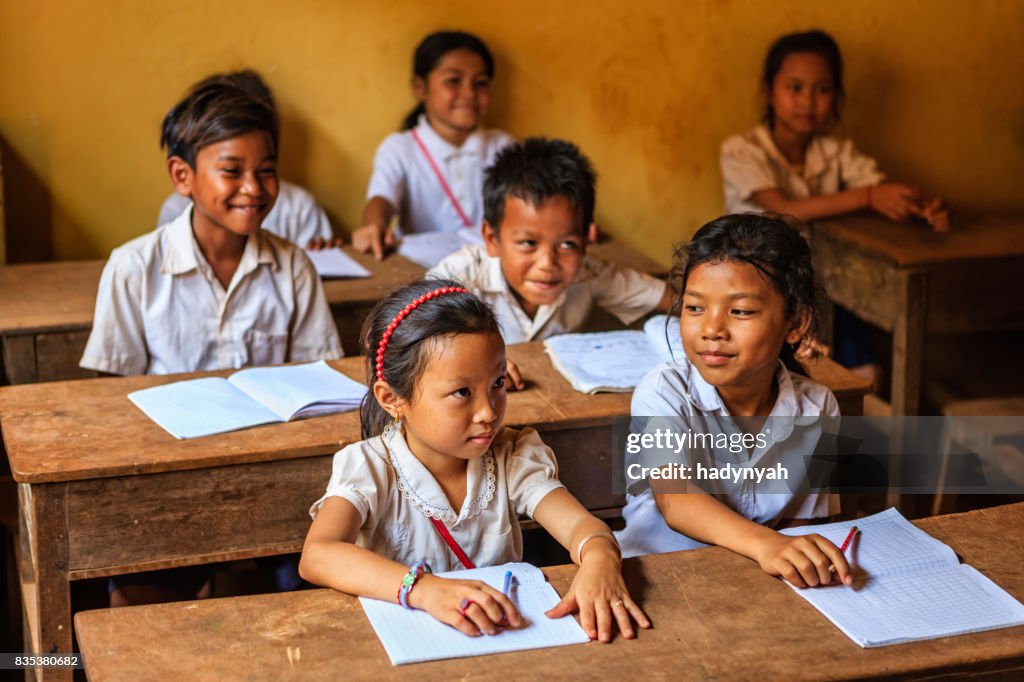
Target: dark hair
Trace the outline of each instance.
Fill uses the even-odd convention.
[[[493,79],[495,70],[493,57],[483,41],[471,34],[459,31],[446,31],[429,34],[416,48],[413,59],[413,75],[425,81],[447,53],[462,49],[468,50],[480,56],[484,63],[488,77]],[[425,106],[421,101],[403,120],[400,130],[408,130],[416,126],[420,115],[425,114]]]
[[[842,58],[838,45],[831,36],[819,29],[805,32],[784,35],[776,40],[770,47],[765,59],[762,76],[762,84],[769,92],[773,86],[774,81],[786,57],[795,53],[812,53],[821,56],[830,67],[835,93],[832,115],[836,121],[840,118],[841,106],[844,95]],[[774,123],[774,112],[770,103],[766,101],[766,108],[763,119],[770,128]]]
[[[272,93],[256,72],[247,70],[230,73],[215,74],[195,84],[184,97],[168,113],[162,122],[160,145],[167,150],[167,157],[177,156],[183,159],[194,169],[196,156],[202,147],[236,137],[254,131],[265,131],[272,136],[275,151],[278,147],[279,133],[278,120]]]
[[[529,138],[521,142],[508,146],[497,155],[493,164],[486,169],[483,190],[484,218],[497,233],[503,220],[507,197],[516,197],[537,207],[549,198],[562,197],[569,199],[573,208],[581,213],[580,231],[584,235],[594,218],[596,175],[590,162],[574,144],[563,140],[540,138]]]
[[[670,279],[675,287],[671,314],[678,315],[681,311],[682,298],[690,274],[698,265],[731,261],[750,264],[758,270],[783,299],[787,320],[803,310],[809,317],[810,322],[806,336],[814,338],[819,317],[815,305],[820,289],[816,283],[812,266],[810,248],[798,229],[782,218],[766,214],[745,213],[722,216],[701,227],[688,242],[677,247]],[[806,370],[795,357],[796,346],[784,344],[780,356],[788,369],[806,374]]]
[[[492,309],[473,293],[453,292],[428,300],[417,307],[395,327],[388,341],[383,361],[383,378],[398,396],[405,399],[411,398],[416,383],[426,367],[433,345],[447,337],[461,334],[492,333],[500,335],[500,328]],[[361,346],[366,357],[366,378],[371,390],[363,398],[360,410],[362,439],[366,439],[380,434],[391,419],[387,412],[379,405],[371,389],[376,380],[376,354],[381,338],[396,315],[412,302],[421,296],[442,287],[462,287],[458,281],[428,277],[395,290],[377,303],[366,320],[361,335]]]

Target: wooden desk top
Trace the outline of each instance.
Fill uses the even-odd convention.
[[[85,328],[91,327],[98,284],[105,260],[89,260],[0,266],[0,335],[12,332],[27,333]]]
[[[0,426],[14,478],[23,484],[65,481],[191,469],[330,454],[359,439],[358,411],[259,427],[189,440],[177,440],[148,418],[129,401],[126,394],[139,389],[201,376],[227,376],[229,371],[171,375],[105,378],[0,387]],[[522,368],[528,381],[527,390],[509,393],[505,424],[512,427],[573,428],[608,422],[614,417],[629,415],[630,393],[587,395],[578,392],[553,368],[540,342],[508,346],[508,355]],[[863,395],[867,389],[866,382],[828,360],[821,360],[812,367],[811,376],[830,387],[838,397]],[[360,382],[365,381],[363,357],[351,357],[330,364]]]
[[[879,255],[901,267],[934,265],[951,262],[1005,257],[1024,256],[1024,216],[975,216],[953,214],[952,219],[953,231],[943,234],[936,233],[922,222],[897,223],[879,216],[857,215],[812,223],[813,228],[854,247]]]
[[[1024,669],[1024,628],[1020,627],[873,649],[861,649],[785,585],[763,573],[755,563],[719,547],[627,560],[623,568],[631,591],[656,626],[633,641],[625,640],[392,667],[356,599],[328,589],[82,612],[74,620],[90,680],[109,682],[118,680],[325,679],[535,679],[550,675],[560,679],[802,679],[927,678],[983,671],[1018,672]],[[1024,573],[1020,569],[1020,548],[1024,543],[1024,507],[1024,503],[915,522],[1018,599],[1024,599]],[[563,595],[576,571],[573,565],[544,569],[555,588]]]

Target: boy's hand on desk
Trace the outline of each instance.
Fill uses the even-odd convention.
[[[372,253],[377,260],[382,260],[387,251],[395,247],[396,241],[393,233],[385,227],[371,223],[358,229],[352,235],[353,247],[362,253]]]
[[[545,614],[550,618],[560,618],[579,609],[581,626],[589,637],[606,643],[611,641],[614,621],[625,638],[634,638],[633,619],[643,629],[652,627],[649,619],[630,596],[624,582],[617,553],[611,552],[600,553],[596,547],[585,555],[586,559],[579,569],[567,593],[557,605]]]
[[[439,621],[449,625],[469,636],[496,635],[506,627],[519,628],[522,624],[522,619],[516,607],[504,594],[481,581],[442,578],[432,575],[423,575],[409,594],[409,605],[425,611]]]
[[[508,391],[522,390],[525,386],[525,385],[521,372],[518,367],[510,358],[507,362],[507,373],[506,378]]]
[[[835,566],[836,575],[842,583],[849,585],[853,583],[850,566],[842,552],[830,541],[818,534],[811,534],[793,537],[774,532],[767,539],[763,540],[752,556],[764,571],[770,575],[782,577],[796,587],[827,585],[833,581],[830,566]]]
[[[329,239],[325,239],[321,237],[317,237],[309,240],[309,241],[305,248],[310,251],[318,251],[333,248],[341,248],[344,244],[343,238],[337,237]]]
[[[914,215],[918,215],[920,211],[921,194],[919,189],[899,183],[882,183],[870,188],[869,201],[870,208],[893,220],[902,222]]]

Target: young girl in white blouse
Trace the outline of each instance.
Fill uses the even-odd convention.
[[[673,309],[681,310],[680,333],[685,354],[652,370],[637,386],[631,404],[634,426],[653,432],[662,428],[717,435],[740,431],[749,434],[748,447],[727,449],[692,445],[684,453],[689,466],[771,469],[786,466],[788,481],[771,483],[746,479],[716,481],[709,492],[686,481],[651,480],[651,488],[627,497],[625,529],[617,534],[625,556],[690,549],[708,544],[718,544],[757,561],[762,569],[802,587],[831,583],[834,574],[849,585],[850,568],[840,549],[818,534],[789,538],[774,529],[824,519],[840,510],[834,495],[809,492],[805,458],[813,453],[823,434],[822,421],[840,416],[836,399],[828,389],[804,377],[795,353],[813,326],[815,291],[809,248],[797,230],[775,217],[746,214],[725,216],[703,226],[677,254],[681,298]],[[660,451],[644,452],[645,466],[665,467]]]
[[[486,45],[476,36],[461,32],[438,32],[427,36],[416,49],[413,62],[413,91],[419,103],[403,122],[401,132],[389,135],[377,150],[361,226],[352,234],[353,246],[365,253],[372,252],[379,260],[396,242],[396,236],[390,229],[392,218],[397,215],[402,233],[449,232],[464,229],[479,231],[483,214],[482,199],[483,169],[490,165],[498,151],[514,141],[507,133],[481,126],[490,102],[490,84],[494,74],[494,60]]]
[[[860,153],[849,139],[830,134],[839,119],[844,90],[841,53],[833,38],[819,30],[782,36],[770,47],[764,65],[761,84],[765,101],[764,122],[745,134],[730,136],[721,147],[721,164],[727,213],[762,211],[792,215],[805,221],[870,209],[899,222],[916,216],[925,220],[937,231],[949,230],[948,212],[940,199],[926,197],[917,187],[886,181],[873,159]]]
[[[325,495],[310,508],[314,519],[301,556],[300,574],[311,582],[353,594],[397,601],[407,608],[419,609],[471,636],[496,634],[501,628],[521,626],[521,615],[504,595],[481,581],[438,578],[431,573],[520,561],[523,552],[519,516],[532,517],[566,548],[580,568],[568,593],[547,615],[559,618],[578,608],[583,628],[592,638],[610,641],[613,621],[627,639],[634,634],[632,619],[645,629],[649,620],[629,596],[620,571],[620,548],[606,525],[592,515],[558,482],[556,458],[533,429],[513,430],[502,427],[506,404],[506,349],[491,308],[454,281],[428,278],[407,286],[386,297],[374,309],[364,330],[370,391],[364,400],[361,413],[364,440],[338,451]]]

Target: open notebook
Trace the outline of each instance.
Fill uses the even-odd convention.
[[[428,269],[436,265],[444,258],[465,246],[484,243],[479,229],[462,228],[455,231],[417,233],[404,235],[398,249],[400,255]]]
[[[840,584],[816,588],[794,589],[860,647],[875,647],[1014,626],[1024,625],[1024,605],[971,566],[960,563],[951,548],[910,523],[895,508],[855,521],[782,530],[787,535],[818,533],[839,546],[853,524],[861,530],[846,553],[854,569],[855,584],[849,587]]]
[[[506,630],[495,636],[470,637],[449,626],[438,621],[425,612],[407,610],[395,603],[361,597],[360,601],[368,618],[381,641],[393,665],[558,646],[589,642],[588,638],[572,615],[557,619],[550,619],[543,614],[558,603],[560,597],[538,568],[526,563],[512,563],[504,565],[438,574],[446,577],[481,580],[498,590],[502,588],[506,571],[511,569],[518,583],[511,591],[511,598],[523,616],[525,624],[522,628]]]
[[[584,393],[611,392],[628,392],[634,389],[641,379],[657,365],[683,355],[678,318],[656,315],[647,320],[642,331],[628,330],[593,333],[568,334],[552,337],[543,342],[554,367],[567,379],[574,389]],[[668,338],[666,340],[666,322],[668,318]]]
[[[127,397],[156,423],[177,438],[185,439],[227,432],[264,424],[351,410],[358,407],[366,390],[364,386],[321,362],[287,366],[252,368],[237,371],[228,378],[214,377],[176,382],[133,392]]]
[[[310,258],[320,278],[366,278],[371,276],[370,272],[340,248],[329,248],[320,250],[307,250],[306,255]]]

